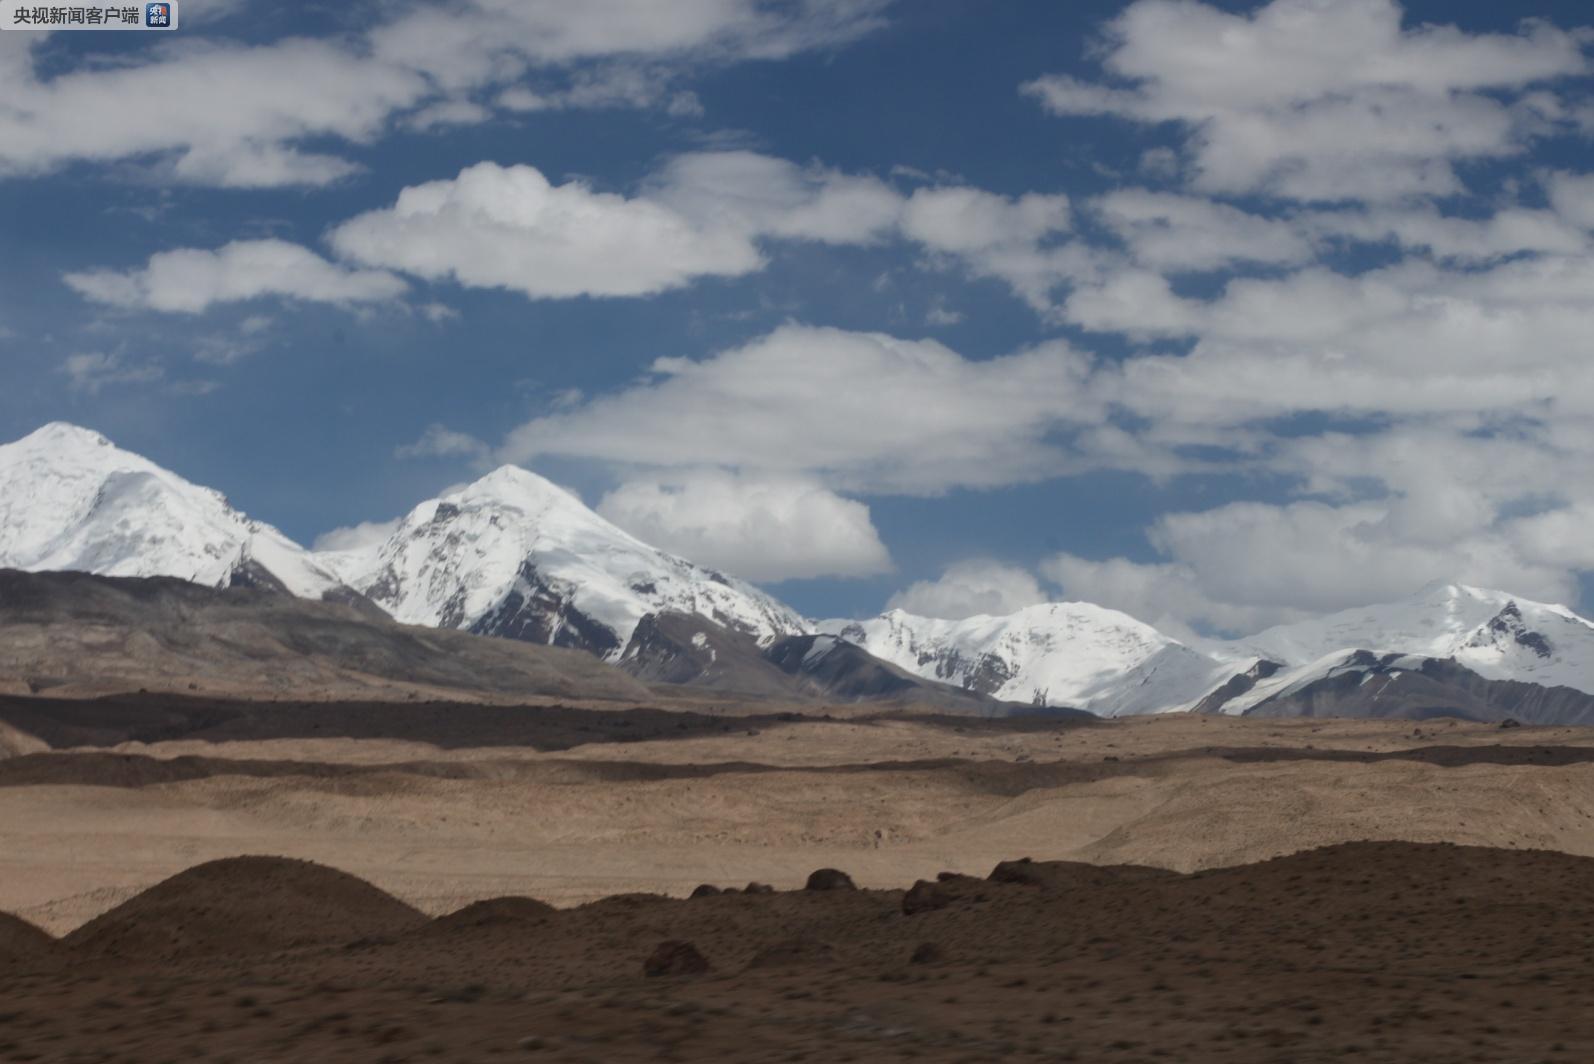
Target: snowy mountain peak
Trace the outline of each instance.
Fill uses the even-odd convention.
[[[321,556],[348,582],[402,622],[454,628],[585,649],[617,661],[643,616],[668,611],[699,615],[764,642],[810,631],[805,619],[755,587],[649,547],[591,510],[576,495],[532,472],[506,465],[468,485],[416,506],[384,541],[359,550]]]
[[[534,511],[556,506],[568,506],[583,510],[587,509],[580,499],[568,490],[531,471],[518,466],[505,464],[472,482],[442,497],[446,501],[493,501]]]
[[[57,421],[48,423],[9,446],[58,449],[70,446],[115,448],[110,440],[98,432],[65,421]]]
[[[219,492],[196,485],[136,454],[118,448],[99,433],[64,422],[52,422],[14,443],[0,446],[0,567],[34,570],[78,570],[117,576],[174,576],[217,587],[239,582],[278,586],[309,598],[340,588],[336,578],[278,530],[237,512]]]

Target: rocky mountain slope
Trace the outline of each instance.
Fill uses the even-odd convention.
[[[1453,717],[1483,721],[1513,720],[1527,724],[1594,724],[1594,695],[1571,687],[1501,679],[1490,679],[1450,658],[1355,650],[1340,651],[1298,669],[1280,671],[1241,691],[1227,690],[1210,694],[1197,708],[1203,711],[1264,717],[1362,717],[1419,719]]]
[[[409,626],[340,603],[310,601],[252,588],[215,589],[172,578],[108,578],[73,572],[28,573],[0,569],[0,691],[64,696],[138,690],[265,697],[403,699],[447,691],[452,697],[479,695],[497,698],[648,699],[652,692],[631,678],[583,653]]]
[[[736,632],[694,615],[666,612],[643,619],[617,663],[620,668],[649,683],[687,686],[731,695],[836,702],[898,702],[990,717],[1006,715],[1019,708],[982,694],[924,678],[879,659],[854,644],[830,635],[792,635],[762,646],[750,635]]]

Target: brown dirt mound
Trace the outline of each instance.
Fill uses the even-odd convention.
[[[553,906],[533,898],[518,896],[507,896],[479,901],[432,921],[429,929],[444,931],[478,928],[485,926],[529,922],[547,919],[558,911]]]
[[[813,872],[808,878],[804,890],[812,891],[857,890],[856,885],[850,876],[845,872],[832,868],[822,868]]]
[[[23,969],[51,961],[59,956],[59,946],[58,941],[42,930],[20,918],[6,913],[0,913],[0,969]]]
[[[340,943],[392,935],[427,922],[421,913],[357,877],[313,862],[273,857],[240,857],[208,862],[173,876],[79,928],[62,941],[78,955],[143,962],[212,955],[224,956],[269,953],[307,945]]]
[[[643,964],[644,975],[651,977],[703,974],[710,970],[710,964],[691,942],[672,940],[661,943]]]

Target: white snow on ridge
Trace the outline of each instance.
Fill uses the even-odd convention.
[[[1260,680],[1249,690],[1225,702],[1220,710],[1227,715],[1240,715],[1272,698],[1288,696],[1320,680],[1330,678],[1344,671],[1357,668],[1346,661],[1356,652],[1340,650],[1326,655],[1319,659],[1291,668],[1282,669],[1270,677]]]
[[[826,635],[821,635],[816,637],[804,656],[801,664],[803,668],[810,668],[830,654],[836,647],[838,643],[837,637]]]
[[[77,570],[112,576],[172,576],[211,586],[226,586],[235,572],[252,559],[298,596],[316,598],[340,585],[337,578],[307,552],[272,526],[251,519],[233,508],[219,492],[189,482],[138,455],[119,449],[98,433],[56,421],[0,449],[0,566],[26,570]]]
[[[1496,614],[1514,597],[1507,594],[1452,584],[1436,584],[1408,599],[1354,608],[1300,622],[1270,628],[1249,637],[1225,643],[1212,643],[1209,648],[1215,656],[1259,656],[1287,665],[1301,665],[1337,650],[1368,649],[1417,654],[1429,657],[1448,657],[1470,634]]]
[[[1380,654],[1398,653],[1426,658],[1449,658],[1489,679],[1526,681],[1549,686],[1562,685],[1594,693],[1594,624],[1561,605],[1540,603],[1504,592],[1454,584],[1435,584],[1406,600],[1346,610],[1324,617],[1272,628],[1245,639],[1202,646],[1212,656],[1229,661],[1259,656],[1294,669],[1360,648]]]
[[[501,606],[513,591],[528,599],[539,590],[524,579],[523,567],[530,565],[539,581],[580,612],[611,630],[620,643],[610,656],[618,656],[643,616],[667,610],[700,615],[752,634],[764,644],[782,635],[804,634],[812,629],[804,618],[757,588],[650,547],[596,514],[572,493],[525,469],[506,465],[456,492],[420,504],[401,520],[386,541],[362,549],[321,555],[321,561],[403,623],[468,628]]]
[[[919,617],[897,609],[867,621],[825,621],[819,626],[916,675],[982,691],[1008,701],[1083,708],[1106,715],[1158,712],[1181,708],[1237,671],[1234,666],[1219,663],[1123,613],[1086,603],[1041,603],[1004,616],[982,615],[954,621]]]

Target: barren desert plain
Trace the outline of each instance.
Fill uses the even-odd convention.
[[[0,698],[0,910],[15,917],[0,925],[0,1059],[102,1061],[876,1060],[1577,1061],[1594,1055],[1594,1015],[1584,1005],[1594,965],[1594,735],[1581,728],[1511,728],[1458,721],[1274,720],[1175,715],[1116,722],[950,717],[901,707],[579,703],[295,702],[146,694],[90,698]]]

